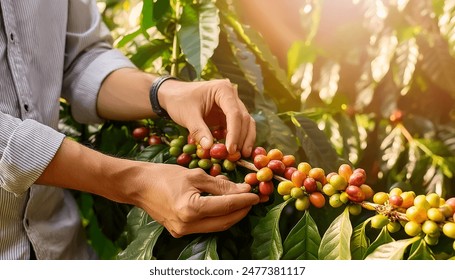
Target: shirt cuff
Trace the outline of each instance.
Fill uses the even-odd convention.
[[[52,159],[59,148],[65,136],[65,135],[49,127],[32,120],[26,120],[19,123],[12,122],[11,125],[3,126],[5,132],[11,136],[6,146],[0,159],[0,187],[18,196],[26,192],[31,185],[39,178]]]
[[[99,117],[97,113],[97,98],[102,83],[107,76],[114,71],[123,68],[138,68],[117,49],[111,49],[101,54],[86,68],[74,90],[74,95],[78,99],[71,102],[72,114],[76,121],[83,123],[102,123],[104,120]]]

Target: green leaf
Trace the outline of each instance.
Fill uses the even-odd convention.
[[[219,22],[220,22],[218,9],[213,1],[209,0],[203,0],[198,3],[200,4],[188,5],[189,4],[183,6],[183,11],[179,22],[181,26],[177,33],[179,40],[181,49],[189,63],[194,67],[199,78],[209,58],[213,55],[214,51],[218,45],[219,39]]]
[[[380,233],[375,240],[367,249],[363,256],[363,258],[364,258],[370,254],[380,246],[391,242],[395,241],[390,235],[386,227],[383,227]]]
[[[285,240],[283,244],[284,251],[281,259],[288,260],[318,260],[318,251],[321,240],[316,223],[315,222],[308,211],[306,211],[302,217],[298,222],[291,230]]]
[[[417,242],[413,243],[411,247],[411,252],[409,258],[408,256],[408,260],[435,260],[434,256],[431,250],[428,246],[425,240],[421,239],[419,243]]]
[[[256,90],[260,95],[264,94],[264,88],[262,72],[260,65],[256,63],[256,57],[254,54],[247,46],[244,42],[240,41],[236,34],[231,26],[225,24],[222,25],[223,29],[227,36],[228,41],[237,64],[243,73],[245,77]]]
[[[380,246],[365,258],[365,260],[380,260],[378,259],[387,260],[399,260],[403,259],[404,254],[408,246],[417,241],[421,239],[421,237],[417,236],[415,237],[387,243]]]
[[[392,66],[393,74],[393,79],[397,86],[401,89],[408,88],[412,80],[418,59],[419,52],[417,44],[415,38],[411,38],[401,43],[397,46],[396,53],[395,62]]]
[[[195,239],[183,249],[178,258],[178,260],[218,260],[219,258],[217,252],[217,237],[214,235],[209,235],[207,236],[200,236]]]
[[[143,30],[140,28],[139,28],[134,31],[128,34],[127,34],[120,39],[120,41],[118,41],[115,47],[117,48],[121,48],[123,47],[133,40],[138,36],[141,34],[143,34]]]
[[[339,162],[339,158],[337,153],[327,138],[323,131],[321,131],[315,122],[301,114],[291,113],[286,114],[281,114],[280,117],[286,121],[288,121],[295,123],[296,119],[301,126],[295,126],[295,133],[308,159],[308,162],[313,166],[317,166],[322,168],[327,172],[338,170]],[[290,121],[290,115],[293,115],[294,120]]]
[[[351,222],[349,216],[349,211],[347,207],[346,207],[342,214],[337,217],[331,224],[323,236],[321,242],[319,249],[318,255],[320,260],[351,260],[350,242],[352,231],[352,227]]]
[[[146,147],[138,156],[137,154],[136,160],[140,161],[157,162],[163,162],[163,153],[167,152],[169,150],[169,146],[168,146],[164,144],[158,144],[160,145],[155,145]]]
[[[137,67],[141,69],[145,69],[152,62],[161,56],[165,52],[169,50],[170,44],[164,40],[158,39],[154,39],[150,43],[143,45],[139,46],[134,54],[129,58]]]
[[[285,207],[292,200],[288,200],[271,209],[266,215],[266,216],[260,219],[258,223],[254,228],[252,232],[253,242],[251,247],[251,251],[253,259],[260,260],[276,260],[280,259],[283,253],[283,248],[281,236],[279,228],[279,222],[281,213]]]
[[[123,251],[118,254],[117,258],[123,260],[148,260],[153,259],[153,249],[157,240],[163,231],[164,227],[157,222],[153,220],[141,209],[135,208],[128,216],[128,226],[131,237],[134,237],[131,243]]]
[[[142,15],[141,24],[141,28],[144,30],[146,30],[155,25],[156,23],[153,16],[154,11],[154,1],[152,0],[143,0],[143,5],[141,15]]]
[[[370,241],[366,234],[366,226],[371,218],[370,218],[365,221],[357,226],[354,230],[353,234],[351,238],[351,247],[352,259],[355,260],[362,260],[370,244]]]
[[[301,65],[305,63],[311,63],[315,62],[318,54],[316,50],[318,49],[304,41],[299,40],[292,43],[287,54],[288,68],[288,74],[290,75],[294,74],[297,69]]]

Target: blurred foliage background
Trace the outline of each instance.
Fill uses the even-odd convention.
[[[454,197],[455,146],[455,0],[247,0],[210,1],[203,0],[98,0],[98,6],[105,22],[112,32],[115,47],[123,51],[137,67],[151,73],[169,73],[185,80],[228,78],[237,85],[239,94],[256,120],[258,133],[257,145],[278,148],[329,172],[335,170],[342,161],[367,170],[367,182],[376,191],[387,191],[396,186],[422,194],[435,192],[444,197]],[[105,124],[102,128],[84,127],[70,122],[64,109],[61,128],[73,133],[75,138],[109,153],[124,156],[133,156],[140,148],[128,135],[129,124]],[[115,232],[106,242],[112,244],[99,246],[108,252],[102,258],[109,258],[123,246],[120,236],[129,207],[115,206],[121,221],[105,230],[104,225],[94,225],[94,231]],[[88,196],[81,196],[87,226],[97,222],[94,205],[101,205]]]

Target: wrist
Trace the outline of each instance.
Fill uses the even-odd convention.
[[[166,98],[163,98],[163,91],[159,89],[162,87],[164,83],[170,83],[168,82],[177,80],[177,78],[170,75],[162,75],[164,76],[157,77],[153,82],[150,89],[149,96],[153,112],[159,117],[168,118],[170,118],[163,101]]]

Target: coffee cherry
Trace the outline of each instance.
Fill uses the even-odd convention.
[[[246,174],[244,178],[245,183],[249,184],[250,185],[255,185],[259,184],[259,180],[257,178],[257,174],[255,172],[251,172],[251,173]]]
[[[306,192],[311,193],[317,191],[317,187],[316,180],[314,178],[308,177],[306,178],[305,179],[303,183],[304,188],[305,187]]]
[[[451,217],[453,213],[453,211],[450,205],[444,204],[443,204],[438,208],[443,214],[446,218],[447,218]]]
[[[273,176],[273,173],[271,169],[267,167],[262,167],[257,173],[257,179],[261,182],[269,181],[272,180]]]
[[[197,145],[195,144],[185,144],[182,148],[182,150],[183,152],[191,155],[192,154],[196,153],[197,147]]]
[[[147,139],[149,145],[151,146],[155,145],[162,144],[162,141],[160,136],[154,135],[149,135],[148,141]]]
[[[340,192],[340,198],[339,196],[340,201],[344,203],[345,205],[348,201],[349,203],[349,197],[347,193],[346,192],[342,192],[341,194]]]
[[[230,161],[226,159],[224,160],[223,161],[222,166],[224,169],[225,170],[229,172],[234,171],[236,167],[236,164],[235,163]]]
[[[296,170],[297,172],[297,168],[295,167],[286,167],[284,172],[283,177],[289,180],[291,180],[292,175]]]
[[[356,202],[361,202],[365,200],[365,195],[361,189],[360,187],[353,185],[349,185],[346,189],[345,191],[347,194],[349,198],[349,200]]]
[[[311,204],[317,208],[321,208],[324,207],[326,201],[324,195],[320,192],[314,192],[309,194],[309,197]]]
[[[179,155],[176,160],[177,164],[178,164],[182,166],[188,167],[189,163],[193,160],[192,159],[191,155],[190,155],[186,153],[183,153]]]
[[[387,200],[388,202],[389,198],[389,194],[384,192],[378,192],[374,194],[373,198],[373,202],[380,205],[384,205]]]
[[[399,207],[401,206],[403,202],[403,198],[399,195],[393,194],[395,195],[390,195],[389,198],[389,204],[395,207]]]
[[[438,208],[440,205],[440,198],[438,194],[434,193],[431,193],[426,195],[426,199],[430,205],[430,207],[434,208]]]
[[[306,174],[298,170],[296,172],[295,170],[291,177],[291,181],[293,182],[296,187],[300,187],[304,184],[303,183],[306,178]]]
[[[329,197],[329,205],[335,208],[341,207],[341,206],[345,204],[340,200],[340,194],[336,193]]]
[[[334,174],[336,175],[331,176],[329,182],[336,190],[341,191],[345,190],[347,188],[348,184],[345,178],[342,176],[338,174]]]
[[[134,128],[132,132],[132,136],[137,140],[141,140],[145,138],[149,135],[149,128],[144,126],[139,127],[135,128]]]
[[[265,148],[261,147],[257,147],[255,148],[254,148],[251,155],[251,159],[255,160],[254,159],[255,157],[260,154],[266,156],[267,154],[267,152]]]
[[[278,194],[282,195],[282,196],[286,195],[290,195],[291,189],[296,187],[294,185],[291,181],[289,181],[285,180],[287,181],[282,181],[278,183],[277,190]]]
[[[210,169],[209,173],[210,175],[215,177],[216,176],[220,175],[221,174],[222,168],[220,164],[216,163],[214,163]]]
[[[274,148],[275,149],[271,149],[267,154],[267,157],[271,160],[279,160],[280,160],[280,162],[283,157],[283,153],[278,149]]]
[[[427,210],[431,207],[429,203],[426,199],[426,196],[424,195],[417,195],[414,199],[414,206],[415,206],[423,208]]]
[[[442,230],[443,230],[444,235],[445,235],[450,238],[455,239],[455,223],[453,222],[449,222],[445,223]]]
[[[349,177],[348,184],[350,185],[359,186],[365,183],[366,179],[366,175],[364,173],[360,172],[353,172],[353,174]]]
[[[316,167],[315,167],[311,169],[310,170],[308,173],[308,177],[310,177],[322,183],[323,182],[326,180],[325,176],[325,172],[322,168]]]
[[[310,201],[308,196],[304,196],[304,197],[296,199],[295,202],[295,208],[299,211],[304,211],[308,209],[310,205]]]
[[[210,149],[205,149],[200,146],[198,146],[196,152],[197,157],[201,159],[209,159],[211,158],[210,153]]]
[[[198,163],[199,161],[199,159],[192,159],[188,166],[189,169],[193,169],[199,167]]]
[[[290,193],[291,197],[296,198],[302,198],[304,195],[304,191],[299,187],[293,187],[295,188],[291,188]]]
[[[308,176],[309,172],[311,169],[312,168],[310,164],[306,162],[302,162],[298,164],[297,169],[302,172]]]
[[[228,160],[232,162],[236,162],[241,159],[241,155],[240,151],[237,151],[231,154],[227,154],[229,155],[225,158]]]
[[[376,215],[372,217],[371,222],[371,227],[377,229],[381,229],[389,223],[389,220],[387,216],[380,214],[376,214]]]
[[[274,190],[274,185],[272,181],[261,181],[259,184],[259,193],[263,195],[268,196],[272,194]]]
[[[324,185],[322,189],[322,192],[326,195],[330,197],[336,194],[336,189],[329,183],[328,183]]]
[[[212,132],[212,136],[217,140],[225,139],[226,135],[226,129],[222,128],[218,128],[211,131]]]
[[[362,208],[361,205],[357,204],[352,204],[347,207],[349,207],[348,209],[351,215],[357,216],[358,215],[362,212]]]
[[[169,152],[171,156],[178,157],[182,152],[182,148],[177,146],[172,146],[169,148]]]
[[[431,208],[427,210],[427,215],[428,219],[433,221],[436,222],[442,222],[445,220],[445,216],[443,214],[439,209],[440,208]]]
[[[351,176],[353,172],[352,167],[348,164],[341,164],[338,169],[338,174],[344,178],[346,182],[348,182],[350,177]]]
[[[286,167],[282,161],[281,160],[277,160],[273,159],[272,160],[271,159],[267,165],[267,167],[268,167],[272,170],[274,174],[281,176],[283,175]]]
[[[439,227],[437,223],[433,221],[429,220],[426,220],[422,225],[422,230],[425,234],[433,236],[437,235],[439,232]]]
[[[222,143],[214,143],[210,149],[210,157],[221,160],[226,159],[229,153],[228,152],[226,145]]]
[[[373,189],[368,185],[366,184],[362,184],[360,187],[360,188],[365,195],[365,198],[363,199],[367,200],[371,198],[372,196],[373,198],[374,193]]]
[[[410,221],[405,224],[404,229],[406,233],[407,234],[412,237],[417,236],[421,231],[421,225],[415,221]]]
[[[401,207],[406,208],[407,208],[411,207],[414,203],[415,193],[412,191],[405,191],[407,192],[402,192],[400,195],[403,200]]]
[[[253,160],[253,163],[257,169],[260,169],[267,166],[270,160],[267,156],[259,154],[260,155],[255,156]]]
[[[398,222],[389,222],[387,225],[387,229],[390,233],[394,233],[399,231],[401,228],[401,224]]]
[[[284,155],[281,160],[286,167],[295,167],[296,161],[295,156],[293,155]]]
[[[424,208],[416,206],[410,206],[406,211],[406,215],[409,220],[417,222],[419,224],[423,223],[428,218],[427,215],[427,210]]]
[[[181,148],[186,144],[185,140],[183,136],[180,136],[176,138],[171,140],[170,145],[169,143],[170,147],[177,147]]]
[[[200,159],[198,162],[198,166],[203,169],[205,170],[209,170],[212,166],[213,164],[211,160],[209,159]]]
[[[448,199],[445,202],[445,204],[449,205],[451,207],[452,211],[454,211],[455,213],[455,197],[452,197]]]

